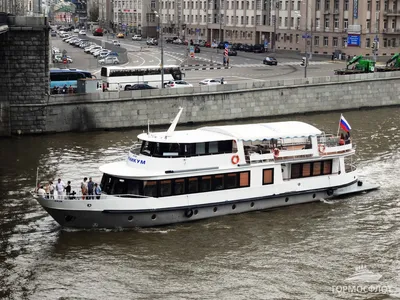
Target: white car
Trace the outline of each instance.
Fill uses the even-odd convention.
[[[214,79],[205,79],[198,83],[201,85],[214,85],[227,84],[227,82],[222,78],[218,78]]]
[[[74,32],[75,33],[79,33],[79,29],[78,28],[74,29],[73,33]]]
[[[86,31],[84,30],[80,30],[79,33],[81,35],[86,35]]]
[[[169,81],[166,85],[166,87],[170,88],[174,88],[189,87],[193,87],[193,85],[182,80],[177,80],[173,81]]]
[[[93,54],[97,51],[101,50],[103,48],[100,46],[96,46],[94,47],[91,49],[90,49],[89,53],[92,54]]]
[[[107,57],[110,53],[112,51],[108,50],[101,50],[99,54],[98,55],[99,58],[101,59]]]
[[[112,40],[112,44],[115,46],[120,46],[120,42],[116,40]]]
[[[174,42],[171,43],[176,44],[182,44],[183,43],[181,39],[178,38],[172,41]]]
[[[99,49],[97,50],[92,53],[92,54],[94,57],[98,57],[103,49]]]
[[[119,64],[119,61],[117,57],[113,56],[109,56],[99,60],[99,64],[103,65],[108,64]]]
[[[132,38],[132,40],[139,41],[143,40],[142,39],[142,36],[140,35],[134,35]]]

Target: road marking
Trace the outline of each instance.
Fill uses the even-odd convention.
[[[232,77],[240,79],[250,80],[255,81],[259,81],[264,82],[268,80],[264,80],[252,78],[246,77],[234,76],[230,76],[228,77]]]

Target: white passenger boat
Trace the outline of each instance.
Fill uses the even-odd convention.
[[[174,131],[183,109],[181,109],[167,132],[154,133],[150,132],[137,135],[140,143],[133,146],[129,152],[125,161],[106,164],[100,167],[103,177],[101,183],[103,193],[99,199],[51,199],[35,196],[47,212],[62,226],[82,228],[150,227],[182,222],[186,222],[224,215],[248,212],[317,201],[343,195],[377,189],[378,185],[368,185],[360,181],[349,157],[356,153],[350,140],[340,143],[338,136],[328,135],[311,125],[301,122],[280,122],[243,125],[209,126],[193,130]]]

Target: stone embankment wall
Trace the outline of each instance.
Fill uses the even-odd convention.
[[[46,104],[49,99],[49,29],[46,18],[40,17],[8,17],[8,21],[9,31],[4,33],[0,34],[0,136],[7,136],[13,133],[17,133],[20,128],[23,128],[24,133],[40,133],[46,131]]]
[[[314,78],[283,80],[233,85],[157,90],[112,92],[94,94],[72,95],[59,95],[51,96],[48,102],[41,104],[47,113],[45,117],[45,127],[36,128],[28,121],[20,123],[13,122],[12,132],[30,133],[39,130],[46,132],[78,131],[146,126],[149,120],[152,125],[167,125],[174,118],[180,106],[185,107],[180,122],[201,122],[305,113],[324,111],[355,109],[366,107],[375,107],[395,105],[400,105],[400,72]],[[17,105],[11,105],[12,111],[41,109],[35,106],[21,103]],[[13,114],[12,119],[19,119],[18,114]]]

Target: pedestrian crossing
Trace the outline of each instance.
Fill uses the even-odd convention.
[[[262,63],[258,63],[260,64],[230,64],[234,67],[240,68],[257,67],[265,67],[269,65],[265,65]],[[288,66],[301,65],[301,61],[292,61],[290,62],[278,62],[278,65],[281,66]],[[315,61],[313,62],[309,62],[309,65],[326,65],[331,64],[331,62],[323,61]]]

